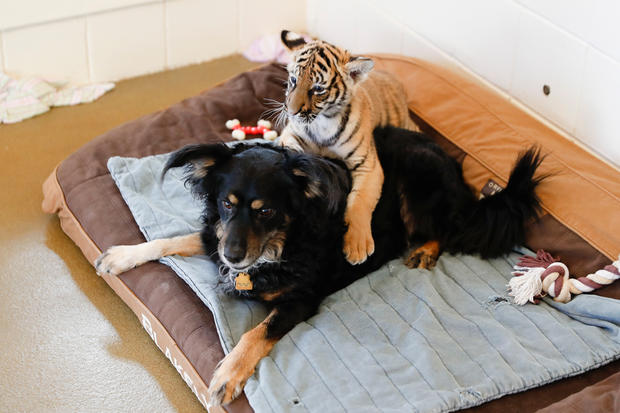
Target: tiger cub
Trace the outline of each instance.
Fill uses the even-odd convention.
[[[343,253],[351,264],[363,263],[374,251],[374,242],[371,231],[371,217],[380,196],[384,177],[373,140],[373,130],[378,126],[390,125],[415,130],[419,129],[409,117],[405,94],[402,85],[388,73],[373,70],[374,63],[370,58],[351,55],[348,51],[320,40],[306,42],[300,35],[285,30],[281,32],[281,38],[286,47],[293,52],[293,60],[287,67],[289,74],[284,106],[288,122],[281,134],[280,144],[294,149],[342,159],[350,170],[353,182],[352,190],[348,196],[345,218],[348,228],[344,238]]]

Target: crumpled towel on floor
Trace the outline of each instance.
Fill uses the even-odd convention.
[[[32,78],[20,80],[13,79],[4,73],[0,73],[0,123],[15,123],[30,118],[48,111],[52,106],[65,106],[91,102],[97,99],[104,94],[115,87],[114,83],[104,83],[58,89],[53,85],[39,78]]]

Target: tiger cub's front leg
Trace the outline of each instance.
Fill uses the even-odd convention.
[[[352,166],[348,165],[351,172],[353,184],[347,199],[347,204],[345,214],[345,222],[348,226],[344,239],[343,252],[348,262],[352,264],[359,264],[365,262],[367,257],[373,254],[375,249],[371,226],[372,215],[380,197],[384,178],[383,170],[379,162],[374,146],[370,146],[362,160],[352,161]]]
[[[284,147],[300,152],[304,152],[303,141],[295,135],[289,124],[282,131],[279,138],[279,144]]]
[[[402,127],[411,131],[417,132],[421,132],[421,130],[417,124],[407,115],[404,120],[404,124]]]

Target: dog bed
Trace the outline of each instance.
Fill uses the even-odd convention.
[[[472,256],[443,253],[432,271],[409,270],[399,258],[325,299],[314,316],[298,325],[275,345],[269,356],[259,363],[256,374],[247,381],[245,393],[251,405],[259,412],[386,411],[441,412],[457,410],[592,369],[620,357],[620,301],[586,294],[564,305],[547,299],[538,306],[512,306],[505,286],[519,254],[492,260]],[[183,168],[173,169],[162,182],[156,178],[169,156],[165,154],[140,158],[112,157],[107,166],[147,241],[195,232],[201,228],[200,217],[203,205],[184,184]],[[229,298],[216,290],[221,277],[215,265],[207,256],[171,256],[160,259],[180,276],[212,311],[223,348],[230,353],[243,334],[267,316],[268,312],[260,303]]]
[[[545,213],[539,222],[529,228],[527,245],[532,249],[544,248],[562,259],[575,274],[582,275],[603,267],[617,257],[620,247],[620,174],[600,160],[558,135],[476,82],[408,57],[376,56],[378,68],[389,70],[401,79],[407,89],[412,116],[454,156],[463,163],[466,179],[477,190],[504,184],[515,154],[524,146],[537,142],[550,154],[545,164],[546,170],[557,173],[541,190]],[[143,243],[143,237],[106,168],[106,162],[113,155],[139,157],[168,152],[190,143],[228,140],[229,132],[225,127],[225,120],[237,117],[244,123],[254,123],[266,109],[265,98],[283,100],[282,82],[287,74],[279,65],[269,65],[236,77],[218,87],[159,112],[121,126],[92,141],[60,164],[44,184],[44,211],[59,214],[62,228],[78,245],[91,262],[110,245]],[[223,356],[211,313],[185,283],[170,268],[158,263],[149,263],[117,277],[106,277],[106,281],[133,310],[158,347],[165,353],[204,405],[206,385],[216,364]],[[535,410],[561,400],[570,395],[588,397],[596,393],[597,384],[617,372],[620,365],[617,361],[587,373],[514,395],[510,395],[475,408],[476,411]],[[596,291],[601,295],[620,299],[620,287],[616,284]],[[229,411],[250,411],[247,401],[243,398],[226,407]],[[576,393],[590,384],[588,392]]]

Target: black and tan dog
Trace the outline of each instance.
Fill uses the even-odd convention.
[[[542,159],[534,149],[524,152],[516,162],[506,189],[496,194],[478,201],[464,182],[460,165],[423,134],[393,128],[382,128],[375,131],[378,153],[385,172],[382,196],[373,216],[372,228],[377,250],[365,263],[353,266],[346,261],[341,248],[345,228],[343,216],[351,183],[350,175],[341,162],[270,146],[241,144],[232,148],[222,145],[190,145],[173,154],[164,169],[189,165],[188,181],[204,203],[204,229],[199,233],[168,239],[160,239],[138,245],[112,247],[96,261],[98,273],[115,275],[148,261],[172,254],[188,255],[207,254],[228,270],[220,282],[228,293],[264,302],[271,310],[267,318],[242,336],[241,340],[216,369],[209,387],[210,403],[215,405],[229,402],[239,394],[261,358],[265,357],[280,338],[300,322],[314,315],[323,298],[402,254],[409,246],[414,249],[405,260],[410,267],[431,268],[441,251],[475,253],[487,258],[502,255],[524,241],[524,221],[536,217],[539,202],[534,190],[540,180],[533,176]]]

